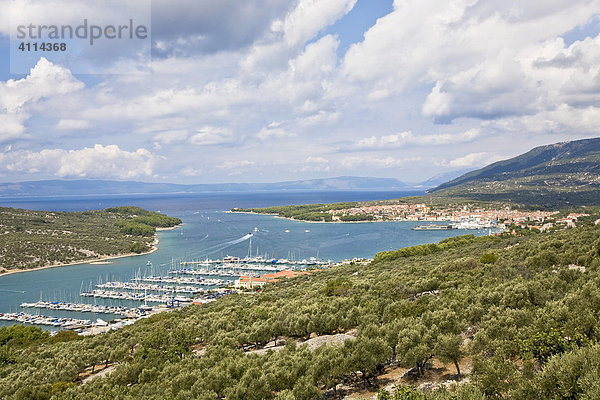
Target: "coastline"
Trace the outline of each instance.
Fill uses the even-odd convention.
[[[273,216],[273,217],[287,220],[291,221],[308,223],[319,224],[345,224],[368,223],[393,222],[418,222],[420,221],[400,220],[383,220],[361,221],[309,221],[296,219],[288,217],[283,217],[278,214],[268,213],[263,213],[240,211],[232,211],[230,210],[226,213],[250,214],[254,215]]]
[[[158,235],[158,231],[173,230],[183,225],[183,223],[174,227],[168,228],[156,228],[156,232],[149,251],[141,253],[126,253],[109,256],[104,256],[96,258],[81,260],[68,263],[61,263],[28,269],[8,270],[0,272],[0,278],[13,274],[30,272],[53,268],[85,264],[93,264],[100,265],[107,264],[106,261],[128,257],[148,255],[158,250],[158,245],[160,241]]]

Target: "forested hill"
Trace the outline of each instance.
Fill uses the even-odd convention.
[[[0,398],[48,400],[107,399],[305,400],[338,399],[353,391],[368,390],[370,399],[380,386],[398,384],[398,394],[393,397],[382,391],[378,399],[442,400],[509,399],[600,399],[600,225],[596,224],[599,214],[581,219],[576,228],[521,237],[456,237],[442,242],[379,254],[374,263],[343,265],[266,286],[258,293],[231,294],[214,302],[153,316],[107,334],[81,338],[69,331],[52,337],[33,327],[0,328]],[[107,366],[113,372],[84,383],[82,379]],[[458,368],[464,379],[446,389],[439,383],[458,379]],[[337,345],[325,345],[337,337]]]
[[[150,251],[157,227],[172,227],[180,224],[181,220],[135,207],[117,207],[98,211],[66,212],[33,211],[9,208],[0,208],[0,273],[17,269],[23,270],[51,265],[98,259],[104,257],[134,253],[141,253]]]
[[[436,196],[462,197],[471,199],[509,201],[534,206],[561,207],[588,205],[596,205],[600,203],[600,138],[593,138],[538,147],[518,157],[494,163],[479,170],[473,171],[439,186],[429,192]]]

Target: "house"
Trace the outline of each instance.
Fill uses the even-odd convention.
[[[251,289],[262,286],[270,282],[276,282],[283,278],[292,278],[300,275],[304,275],[309,274],[309,272],[303,271],[295,271],[286,270],[278,272],[266,274],[260,277],[240,276],[240,278],[234,282],[234,287],[240,289]]]
[[[286,270],[278,272],[266,274],[261,277],[267,280],[267,282],[275,282],[283,278],[292,278],[297,276],[309,274],[309,272],[303,271],[295,271]]]
[[[240,289],[251,289],[265,285],[268,281],[264,278],[260,278],[248,276],[239,276],[241,277],[234,282],[234,287]]]

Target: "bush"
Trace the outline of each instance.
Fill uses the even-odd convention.
[[[495,263],[498,259],[498,256],[494,253],[488,252],[489,253],[485,253],[481,256],[480,261],[483,264],[491,264]]]
[[[328,282],[323,292],[328,296],[342,296],[346,294],[352,287],[352,282],[346,279],[340,278]]]
[[[148,251],[149,249],[149,247],[144,243],[138,241],[133,244],[131,248],[131,252],[138,254],[140,254]]]

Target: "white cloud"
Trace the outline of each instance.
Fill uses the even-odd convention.
[[[24,123],[29,116],[28,114],[22,113],[16,114],[12,113],[8,113],[2,114],[0,111],[0,116],[2,117],[2,121],[0,124],[0,143],[4,142],[21,137],[25,130]]]
[[[528,146],[573,138],[600,134],[600,36],[567,43],[559,36],[589,22],[600,8],[600,0],[551,0],[545,3],[491,0],[425,1],[395,0],[393,12],[381,18],[340,58],[340,43],[347,44],[346,31],[319,34],[354,7],[355,0],[264,0],[270,9],[258,18],[260,1],[251,0],[227,14],[234,0],[211,4],[186,0],[177,5],[160,0],[157,29],[162,47],[152,64],[153,78],[121,75],[101,77],[87,88],[65,69],[42,59],[25,79],[0,82],[0,142],[11,142],[16,149],[28,148],[35,155],[45,148],[58,149],[68,143],[71,148],[93,148],[94,142],[113,143],[122,148],[148,148],[169,160],[154,166],[163,179],[179,179],[179,175],[198,176],[215,181],[248,167],[248,179],[293,176],[299,172],[340,171],[373,175],[406,174],[435,174],[437,168],[487,161],[483,156],[455,157],[454,150],[468,155],[491,151],[501,154],[528,150]],[[224,164],[233,150],[248,160],[262,160],[252,165]],[[187,6],[190,10],[177,25],[166,22]],[[422,151],[427,151],[427,164],[410,162]],[[92,128],[95,135],[75,135],[72,130]],[[27,168],[20,164],[18,178],[27,178]],[[248,17],[237,30],[238,15]],[[47,0],[48,5],[64,4],[62,0]],[[432,166],[431,159],[451,160]],[[212,26],[196,26],[200,20],[210,22]],[[194,165],[202,150],[202,165]],[[7,17],[0,10],[0,22]]]
[[[182,142],[186,140],[188,136],[188,132],[185,130],[172,130],[168,131],[165,131],[158,134],[153,137],[153,140],[158,143],[165,144],[170,144],[180,142]]]
[[[23,151],[14,151],[0,154],[0,170],[13,172],[41,173],[63,178],[72,177],[129,179],[133,178],[148,177],[153,176],[153,168],[157,157],[148,151],[141,148],[133,152],[129,152],[121,149],[116,145],[103,146],[98,144],[91,148],[83,148],[78,150],[44,149],[39,152]]]
[[[282,25],[283,30],[286,43],[291,46],[304,43],[312,38],[322,29],[328,26],[349,12],[354,6],[357,0],[300,0],[295,10],[288,15]]]
[[[236,161],[227,161],[217,166],[218,169],[229,170],[236,170],[255,165],[255,162],[247,160],[238,160]]]
[[[352,150],[356,151],[367,150],[382,150],[397,149],[409,146],[427,146],[462,143],[471,142],[479,136],[481,130],[474,128],[464,132],[455,134],[446,133],[442,134],[422,135],[416,135],[411,131],[406,131],[401,133],[378,137],[374,136],[361,139],[343,149],[347,150]]]
[[[86,120],[63,119],[62,119],[56,124],[56,129],[63,130],[82,130],[90,128],[91,126],[90,122]]]
[[[5,82],[0,82],[0,116],[3,122],[0,127],[0,142],[21,137],[25,132],[25,123],[32,116],[28,109],[40,99],[64,95],[82,89],[84,84],[73,77],[69,70],[53,64],[44,58],[41,58],[27,77],[19,80],[10,79]]]
[[[294,136],[282,128],[281,127],[281,123],[274,122],[263,128],[255,135],[261,140],[266,140],[276,138],[280,138],[288,136]]]
[[[203,128],[199,129],[197,133],[191,136],[189,140],[191,144],[202,146],[216,145],[220,144],[231,143],[233,139],[232,133],[227,129],[219,128],[211,126],[204,126]]]
[[[498,155],[492,153],[484,152],[479,152],[475,153],[471,153],[461,157],[440,164],[453,168],[464,168],[482,166],[492,163],[501,159]]]
[[[307,172],[311,171],[312,172],[327,172],[331,170],[331,167],[329,161],[323,157],[317,156],[308,156],[305,161],[301,169],[302,171]]]
[[[181,170],[180,173],[181,175],[189,177],[196,177],[201,176],[203,172],[202,169],[192,167],[188,166]]]
[[[264,70],[279,69],[287,67],[288,61],[297,55],[303,49],[306,42],[312,39],[323,29],[332,24],[351,10],[357,0],[299,0],[295,8],[282,20],[275,20],[271,26],[271,38],[264,43],[255,45],[242,62],[244,70],[259,73]]]
[[[339,162],[340,166],[348,170],[354,170],[365,167],[379,169],[384,169],[401,167],[410,162],[419,161],[421,157],[412,157],[400,158],[391,156],[387,157],[359,156],[348,156],[342,158]]]
[[[305,127],[312,127],[326,125],[330,125],[334,124],[340,120],[343,115],[339,112],[328,112],[321,109],[318,113],[302,118],[298,122],[300,126]]]

